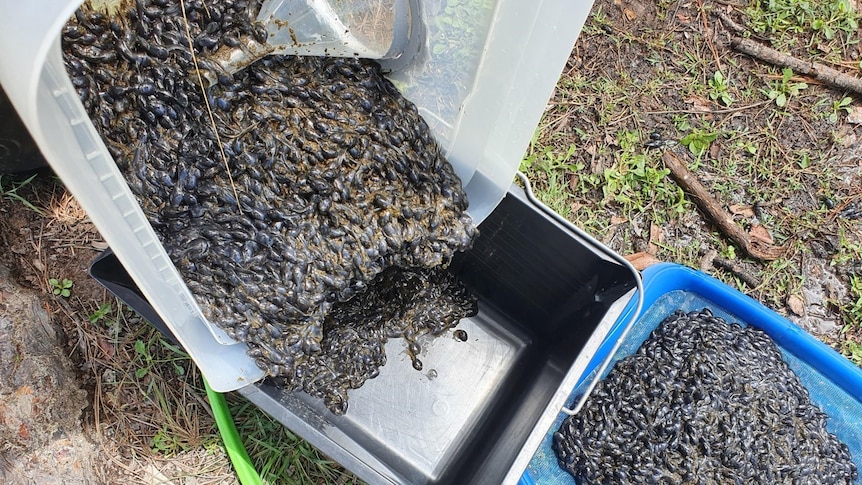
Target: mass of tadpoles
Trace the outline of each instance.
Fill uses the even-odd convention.
[[[358,387],[386,361],[378,351],[389,337],[406,337],[416,367],[419,335],[441,333],[475,310],[475,302],[458,283],[442,273],[455,252],[468,250],[477,232],[467,212],[467,201],[461,183],[414,106],[402,97],[374,62],[355,59],[268,57],[233,75],[223,73],[207,58],[222,46],[239,47],[245,37],[265,41],[265,31],[252,21],[259,5],[249,0],[194,1],[138,0],[130,9],[109,15],[87,9],[79,10],[63,31],[62,41],[67,71],[94,124],[164,246],[206,315],[235,339],[246,342],[257,364],[284,386],[323,397],[334,412],[346,411],[346,389]],[[381,319],[379,309],[368,307],[364,316],[345,304],[356,295],[385,304],[378,296],[388,290],[368,287],[405,281],[429,285],[414,287],[414,295],[435,295],[451,303],[434,306],[420,298],[399,300],[407,308]],[[202,69],[216,82],[210,86],[199,82]],[[408,271],[399,277],[393,268]]]

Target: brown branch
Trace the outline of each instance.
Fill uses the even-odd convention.
[[[699,11],[703,26],[705,39],[706,39],[707,45],[713,56],[716,64],[717,71],[721,72],[723,71],[719,56],[712,40],[712,34],[709,27],[706,14],[703,3],[703,0],[698,0]]]
[[[759,287],[761,283],[761,280],[742,264],[738,261],[725,259],[720,257],[715,257],[712,262],[715,267],[726,270],[738,278],[749,287],[753,289]]]
[[[862,79],[846,74],[822,64],[799,59],[745,38],[733,37],[730,45],[736,50],[767,63],[792,69],[795,73],[812,77],[830,86],[854,92],[862,96]]]
[[[662,159],[674,179],[684,191],[694,198],[694,202],[703,213],[716,224],[721,231],[751,257],[763,261],[771,261],[779,258],[785,253],[786,247],[778,247],[750,238],[746,232],[734,222],[732,216],[724,210],[709,192],[688,169],[683,161],[670,151],[665,151]]]
[[[720,11],[714,11],[713,14],[717,16],[725,25],[729,29],[734,31],[735,33],[740,34],[744,33],[747,30],[742,25],[738,24],[734,21],[726,14]]]

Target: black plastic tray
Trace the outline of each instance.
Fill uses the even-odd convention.
[[[517,479],[555,416],[627,301],[638,277],[631,269],[608,256],[607,248],[563,225],[529,200],[522,190],[514,186],[492,214],[480,226],[480,236],[470,251],[456,257],[450,267],[479,298],[479,315],[461,322],[469,337],[466,343],[446,336],[422,343],[424,371],[414,371],[399,339],[387,344],[389,361],[378,376],[350,394],[350,409],[345,416],[332,416],[319,401],[300,393],[287,393],[263,380],[238,391],[279,421],[368,482],[437,484],[496,483]],[[164,333],[167,329],[117,261],[107,252],[93,263],[90,274]]]

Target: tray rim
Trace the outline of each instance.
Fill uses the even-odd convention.
[[[818,370],[851,395],[862,401],[862,369],[851,361],[786,318],[761,303],[707,274],[677,263],[659,263],[642,270],[644,285],[644,304],[642,314],[666,293],[678,290],[693,292],[722,307],[742,320],[764,331],[782,348]],[[600,360],[608,357],[611,346],[624,332],[623,324],[635,309],[630,303],[624,310],[595,355],[593,360]],[[584,375],[588,375],[597,367],[598,363],[591,361]]]
[[[705,273],[677,263],[663,262],[651,266],[641,271],[644,289],[643,308],[637,316],[638,321],[660,297],[673,291],[687,291],[698,295],[725,309],[746,323],[762,330],[783,349],[817,370],[853,397],[862,402],[862,367],[857,366],[848,359],[792,322],[756,300]],[[634,298],[624,309],[596,352],[575,387],[576,391],[596,371],[600,365],[616,353],[618,343],[624,339],[629,328],[626,324],[635,311]],[[535,485],[534,481],[526,469],[517,485]]]

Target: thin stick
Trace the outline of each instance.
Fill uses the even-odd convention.
[[[795,73],[810,76],[832,87],[852,91],[862,96],[862,79],[841,72],[819,63],[807,61],[788,55],[748,39],[733,37],[730,45],[736,50],[762,61],[778,66],[792,69]]]
[[[764,101],[734,108],[728,108],[728,109],[704,111],[700,110],[674,110],[652,111],[645,111],[640,114],[674,114],[678,113],[695,114],[724,114],[738,112],[772,103],[771,99],[770,101]]]
[[[694,201],[701,211],[715,223],[722,232],[744,250],[749,256],[762,261],[770,261],[780,258],[787,248],[773,246],[759,241],[750,239],[746,233],[733,220],[731,215],[721,208],[719,204],[708,191],[677,156],[670,151],[665,151],[662,157],[663,162],[670,171],[673,178],[685,192],[693,197]]]
[[[713,56],[716,63],[716,68],[719,73],[723,71],[719,57],[719,56],[712,40],[712,36],[709,27],[706,14],[704,9],[703,0],[698,0],[699,10],[703,26],[705,38],[707,42],[707,45]]]
[[[714,11],[713,14],[723,21],[726,26],[738,34],[742,34],[747,30],[742,25],[738,24],[734,21],[726,14],[720,11]]]
[[[737,277],[748,286],[753,289],[759,287],[761,284],[761,280],[747,269],[738,261],[734,260],[730,260],[716,256],[712,262],[715,267],[726,270],[730,272]]]
[[[204,103],[207,109],[211,124],[220,152],[237,205],[237,209],[241,215],[243,213],[235,184],[230,169],[221,139],[218,131],[213,112],[207,97],[206,90],[193,46],[193,43],[185,9],[184,0],[180,0],[181,9],[184,21],[184,25],[191,55],[195,68],[196,74]]]

